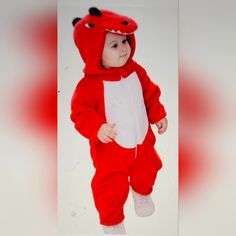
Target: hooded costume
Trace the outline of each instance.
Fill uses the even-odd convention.
[[[80,52],[82,58],[85,63],[84,72],[84,76],[79,82],[72,97],[71,110],[71,118],[75,125],[75,128],[85,137],[89,139],[91,154],[96,171],[91,184],[95,205],[99,213],[101,224],[109,226],[118,224],[124,220],[124,215],[123,208],[128,196],[130,186],[137,192],[144,195],[151,194],[158,170],[163,166],[157,153],[154,148],[155,141],[155,137],[151,129],[150,124],[154,124],[166,116],[165,109],[159,100],[160,94],[160,88],[150,80],[145,70],[132,59],[135,51],[135,39],[134,32],[137,28],[135,21],[127,17],[105,10],[100,10],[94,7],[89,9],[89,14],[82,18],[75,18],[72,22],[74,26],[74,41]],[[131,54],[128,60],[124,66],[109,69],[105,69],[101,63],[101,58],[105,40],[106,32],[110,32],[122,35],[126,35],[131,48]],[[97,134],[100,127],[105,123],[116,124],[116,128],[117,135],[113,142],[105,144],[98,139]]]

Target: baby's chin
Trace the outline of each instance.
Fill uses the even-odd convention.
[[[120,62],[119,65],[120,63],[119,67],[120,67],[124,66],[127,62],[129,58],[128,54],[127,56],[123,57],[120,58]]]
[[[121,63],[120,63],[112,67],[118,68],[122,67],[128,62],[126,61]]]
[[[106,69],[117,68],[123,67],[127,62],[129,58],[128,55],[126,59],[125,57],[120,57],[120,58],[119,62],[107,65],[103,65]]]

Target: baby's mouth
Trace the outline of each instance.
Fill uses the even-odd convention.
[[[122,58],[127,56],[129,54],[125,54],[119,57],[121,57]]]

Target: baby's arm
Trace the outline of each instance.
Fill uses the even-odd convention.
[[[96,108],[97,96],[97,92],[99,89],[97,82],[94,81],[89,79],[83,78],[79,83],[77,86],[71,101],[71,120],[74,122],[76,130],[77,130],[85,137],[91,140],[97,141],[98,139],[97,135],[98,131],[102,124],[106,123],[106,121],[104,117],[98,114]]]
[[[99,128],[97,136],[100,141],[104,143],[112,142],[115,138],[117,134],[116,135],[115,128],[115,124],[106,124],[108,123],[101,125],[101,127]]]
[[[150,123],[152,124],[156,124],[159,122],[162,124],[163,122],[160,122],[162,119],[166,117],[166,113],[165,109],[163,105],[160,101],[159,99],[161,94],[161,90],[160,89],[156,84],[151,81],[144,68],[143,69],[140,65],[136,64],[136,71],[140,80],[140,81],[143,91],[144,100],[147,111],[148,118]],[[164,120],[163,127],[167,124]],[[160,124],[157,125],[160,127]]]

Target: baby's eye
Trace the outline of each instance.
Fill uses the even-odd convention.
[[[111,47],[113,48],[117,48],[118,46],[118,44],[115,44]]]
[[[127,39],[126,39],[122,41],[122,44],[125,44],[127,41]]]

